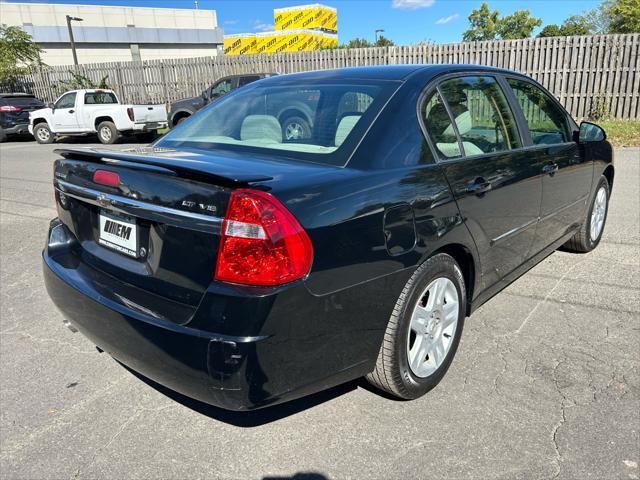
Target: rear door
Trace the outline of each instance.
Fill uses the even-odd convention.
[[[483,281],[487,287],[495,283],[525,261],[532,245],[540,207],[542,185],[538,169],[523,147],[523,143],[514,115],[496,76],[480,74],[445,79],[439,85],[437,90],[428,95],[422,107],[422,113],[425,126],[465,221],[475,241],[481,257]]]
[[[593,175],[593,166],[591,162],[587,162],[577,143],[573,139],[572,125],[565,110],[542,89],[533,83],[523,79],[513,77],[507,79],[528,126],[531,144],[530,155],[541,167],[539,172],[542,176],[542,199],[539,223],[534,244],[535,254],[557,240],[583,220]]]
[[[68,92],[59,98],[54,105],[53,115],[54,129],[57,132],[74,132],[79,130],[79,126],[77,118],[76,104],[77,92]]]

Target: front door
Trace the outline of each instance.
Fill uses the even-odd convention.
[[[538,167],[521,148],[523,144],[511,109],[496,78],[483,75],[458,77],[443,81],[438,88],[426,101],[423,108],[425,126],[439,157],[439,161],[450,184],[462,216],[473,237],[479,252],[484,286],[489,287],[527,260],[533,241],[540,208],[542,183]]]
[[[584,156],[578,144],[573,139],[572,130],[566,112],[539,87],[529,81],[508,77],[507,82],[512,89],[519,104],[529,129],[533,146],[531,153],[532,159],[536,158],[542,177],[542,200],[539,223],[534,244],[534,254],[543,249],[576,227],[584,220],[593,176],[593,165]]]
[[[57,132],[74,132],[79,130],[75,105],[76,103],[76,92],[69,92],[60,97],[55,103],[53,112],[54,130]]]

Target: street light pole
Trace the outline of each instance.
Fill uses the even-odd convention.
[[[375,32],[375,41],[377,45],[378,39],[378,34],[383,32],[386,30],[382,29],[376,29]]]
[[[74,63],[77,67],[78,63],[78,62],[73,33],[71,23],[71,21],[83,21],[83,19],[82,18],[74,17],[67,15],[66,14],[66,18],[71,47],[73,56]]]

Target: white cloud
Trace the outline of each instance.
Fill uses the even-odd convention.
[[[392,8],[411,10],[413,10],[430,7],[435,3],[435,0],[392,0]]]
[[[438,19],[435,23],[441,25],[443,25],[451,22],[459,18],[459,13],[458,15],[457,13],[452,15]]]
[[[274,29],[274,25],[272,24],[263,23],[261,20],[258,20],[254,21],[253,26],[255,30],[264,32],[269,31],[273,31]]]

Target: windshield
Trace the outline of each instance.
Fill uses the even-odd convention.
[[[299,82],[294,85],[278,83],[272,84],[260,82],[246,86],[204,109],[188,121],[180,125],[166,135],[158,142],[157,146],[172,148],[187,147],[211,150],[231,150],[273,154],[301,160],[337,165],[344,165],[361,137],[398,85],[394,82],[353,80],[336,83]]]

